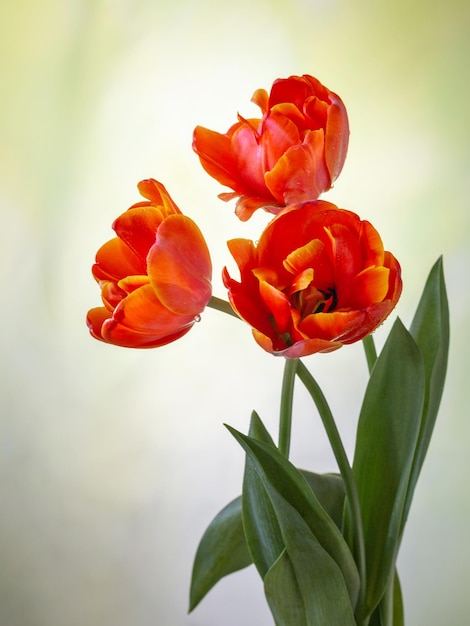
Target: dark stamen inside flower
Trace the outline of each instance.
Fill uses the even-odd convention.
[[[324,296],[324,300],[320,301],[315,309],[314,313],[327,312],[334,310],[336,307],[337,302],[337,298],[336,289],[332,288],[326,291],[320,291]]]
[[[315,313],[330,312],[335,309],[337,302],[337,295],[334,287],[324,290],[318,290],[313,285],[309,285],[307,288],[294,293],[291,297],[291,303],[300,313],[302,318]]]

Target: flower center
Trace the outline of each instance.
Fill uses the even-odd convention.
[[[311,284],[310,286],[305,289],[296,292],[292,294],[290,299],[291,303],[299,312],[302,320],[309,315],[317,313],[325,313],[333,311],[337,304],[337,295],[334,286],[325,290],[319,290]]]

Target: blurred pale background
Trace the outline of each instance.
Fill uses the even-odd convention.
[[[99,303],[99,291],[89,273],[96,249],[112,236],[111,221],[137,199],[136,182],[151,175],[164,183],[182,210],[197,220],[213,252],[216,295],[224,297],[219,269],[230,260],[224,241],[233,236],[256,237],[268,216],[260,215],[246,225],[235,220],[232,207],[215,198],[222,189],[205,175],[191,149],[192,128],[199,123],[225,132],[237,113],[251,115],[250,94],[279,76],[310,72],[343,97],[349,111],[352,134],[346,166],[329,198],[371,220],[402,264],[406,289],[396,312],[408,325],[431,264],[443,253],[452,315],[452,341],[448,383],[435,434],[413,505],[399,562],[409,626],[467,625],[470,549],[468,377],[467,347],[469,322],[469,125],[468,121],[470,4],[464,0],[378,2],[374,0],[187,0],[41,0],[6,0],[0,8],[1,84],[0,249],[3,302],[1,309],[0,560],[0,625],[7,626],[269,626],[272,621],[253,567],[223,580],[191,615],[187,615],[189,576],[198,539],[216,511],[240,492],[244,455],[222,425],[224,421],[246,432],[251,409],[255,407],[275,435],[282,362],[259,351],[245,325],[211,310],[182,341],[155,351],[123,350],[91,340],[83,322],[87,309]],[[328,396],[351,453],[357,414],[367,375],[361,345],[306,360]],[[314,410],[299,387],[292,457],[298,465],[321,471],[335,469]],[[391,322],[376,334],[379,346]]]

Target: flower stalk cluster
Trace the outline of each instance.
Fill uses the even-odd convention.
[[[257,241],[237,237],[227,243],[239,271],[236,277],[223,267],[222,277],[229,301],[212,294],[212,265],[208,247],[198,226],[179,209],[163,185],[155,179],[142,180],[137,187],[144,199],[130,207],[113,224],[116,236],[101,247],[91,271],[101,290],[102,305],[87,312],[89,332],[97,340],[129,348],[159,347],[184,337],[208,306],[238,318],[249,326],[257,345],[272,355],[284,357],[285,367],[281,390],[278,443],[274,441],[256,412],[252,414],[248,436],[227,427],[247,455],[242,492],[214,518],[201,540],[194,560],[189,609],[194,609],[212,587],[227,574],[254,563],[263,581],[266,598],[277,626],[403,626],[404,615],[396,561],[414,491],[436,419],[445,379],[449,337],[449,316],[441,259],[431,270],[409,331],[397,318],[379,355],[371,334],[393,312],[402,292],[401,266],[393,254],[385,249],[380,235],[370,222],[322,198],[343,170],[349,141],[349,119],[342,99],[309,74],[275,80],[269,92],[259,88],[251,98],[261,111],[260,118],[239,117],[225,134],[197,126],[191,143],[205,171],[230,190],[219,195],[223,201],[236,199],[235,214],[243,223],[262,208],[270,219]],[[370,376],[358,419],[356,445],[352,462],[348,459],[326,398],[302,359],[317,353],[328,353],[362,339]],[[319,474],[296,467],[289,459],[295,381],[305,386],[320,416],[337,463],[337,473]]]

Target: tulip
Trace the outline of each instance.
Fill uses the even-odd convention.
[[[286,205],[316,199],[330,188],[342,169],[346,156],[349,138],[349,127],[346,109],[340,97],[328,89],[312,76],[304,75],[275,80],[269,95],[261,88],[254,93],[252,101],[261,108],[262,118],[248,119],[238,116],[238,121],[224,135],[198,125],[193,134],[193,147],[206,171],[223,185],[232,188],[233,192],[219,194],[220,198],[226,201],[238,197],[235,212],[242,221],[249,219],[255,210],[261,207],[275,215]]]
[[[223,279],[228,291],[230,303],[239,316],[251,325],[254,338],[261,347],[271,354],[292,358],[300,357],[319,352],[328,352],[362,339],[380,325],[396,305],[402,289],[400,264],[391,253],[384,250],[380,235],[369,222],[361,220],[355,213],[341,209],[326,201],[318,200],[288,207],[268,224],[256,245],[248,239],[236,239],[228,242],[229,249],[239,268],[240,281],[234,280],[224,267]]]
[[[161,346],[180,338],[190,330],[211,297],[211,280],[212,268],[208,249],[200,230],[190,218],[182,214],[162,184],[152,179],[139,182],[138,189],[146,200],[135,204],[114,221],[113,228],[118,236],[106,243],[98,251],[92,273],[100,287],[104,306],[90,310],[87,316],[87,323],[92,336],[102,341],[124,347],[145,348]]]

